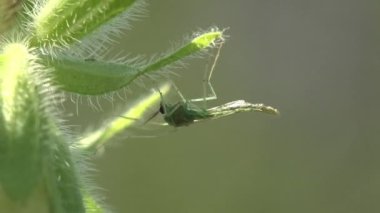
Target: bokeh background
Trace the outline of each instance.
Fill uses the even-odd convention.
[[[95,159],[95,167],[98,171],[93,175],[108,203],[115,212],[128,213],[282,213],[286,212],[293,213],[371,213],[380,212],[380,127],[379,123],[380,39],[380,2],[367,0],[238,0],[234,1],[224,0],[171,0],[153,1],[149,3],[147,17],[133,23],[133,28],[121,36],[120,42],[114,45],[114,50],[138,54],[153,54],[167,50],[171,44],[199,29],[206,29],[211,26],[230,27],[227,33],[230,37],[224,46],[212,81],[219,99],[208,104],[212,106],[239,99],[269,104],[279,108],[281,116],[273,116],[256,113],[245,113],[221,119],[201,123],[174,131],[169,130],[155,138],[144,138],[134,137],[122,140],[106,149],[104,155]],[[181,76],[173,78],[187,97],[202,96],[202,78],[206,61],[194,61],[185,69],[178,70]],[[89,112],[88,107],[84,104],[80,106],[79,114],[71,118],[72,125],[86,125],[92,122],[91,118],[100,119],[105,111],[114,109],[105,107],[103,112]]]

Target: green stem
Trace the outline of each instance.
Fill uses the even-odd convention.
[[[29,207],[22,205],[35,199],[36,191],[40,198],[40,206],[45,206],[51,212],[59,213],[74,212],[84,212],[82,197],[80,193],[75,162],[72,158],[68,143],[58,127],[58,122],[53,113],[55,110],[50,102],[46,87],[47,78],[41,75],[46,72],[37,64],[33,51],[22,43],[11,43],[4,47],[0,60],[0,136],[0,185],[3,193],[0,197],[7,198],[7,208],[20,209]],[[0,212],[13,212],[13,210],[5,209],[0,204]]]
[[[152,106],[159,105],[161,98],[160,94],[156,91],[152,91],[151,93],[146,96],[142,99],[131,105],[131,107],[123,113],[119,117],[114,119],[109,122],[105,123],[101,128],[89,134],[81,140],[80,140],[78,145],[81,149],[91,153],[96,153],[98,149],[106,144],[111,141],[121,133],[125,131],[136,124],[140,124],[144,122],[142,119],[145,114],[150,108]],[[158,90],[163,94],[167,93],[170,88],[170,84],[163,84]]]
[[[137,1],[135,0],[124,0],[120,1],[110,0],[80,0],[82,1],[74,0],[50,0],[39,10],[34,18],[34,26],[35,31],[31,41],[31,46],[44,46],[48,45],[53,46],[65,46],[81,39],[85,36],[91,33],[96,29],[128,9]]]

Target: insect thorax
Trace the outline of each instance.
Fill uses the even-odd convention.
[[[188,103],[178,102],[178,103],[171,105],[166,105],[166,109],[167,111],[164,116],[165,121],[170,125],[175,127],[186,126],[192,124],[195,120],[204,119],[209,117],[209,115],[206,110],[203,109],[195,106],[195,105]]]

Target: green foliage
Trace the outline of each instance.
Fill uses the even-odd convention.
[[[110,1],[112,0],[99,1],[89,0],[50,0],[42,7],[39,10],[33,18],[34,35],[31,38],[32,44],[37,46],[54,45],[60,46],[70,44],[79,40],[91,33],[112,19],[130,8],[137,0]]]
[[[52,212],[57,213],[76,212],[105,212],[99,202],[90,192],[89,187],[78,171],[84,167],[73,153],[94,151],[120,132],[131,126],[134,121],[118,118],[111,121],[102,128],[89,134],[80,141],[74,141],[65,132],[60,119],[60,111],[54,104],[55,94],[64,91],[79,95],[100,95],[115,92],[127,86],[140,77],[155,72],[165,72],[170,66],[187,57],[207,50],[223,39],[223,31],[216,29],[197,33],[194,37],[184,42],[183,46],[167,53],[161,58],[146,60],[146,63],[135,63],[128,60],[124,62],[88,58],[88,53],[102,54],[94,47],[100,44],[107,45],[111,37],[115,36],[122,29],[129,27],[126,21],[138,15],[143,2],[134,0],[25,0],[21,6],[20,1],[0,0],[0,163],[0,212]],[[160,101],[160,96],[156,93],[152,93],[125,113],[126,116],[137,118],[143,115],[145,108]],[[164,94],[165,88],[160,89]]]
[[[224,38],[221,31],[206,32],[195,38],[178,49],[161,58],[157,59],[153,62],[147,65],[133,66],[125,63],[121,64],[112,62],[100,61],[93,59],[90,60],[86,59],[79,60],[75,58],[71,57],[54,58],[46,57],[43,58],[46,65],[54,68],[54,81],[58,83],[64,90],[81,94],[98,95],[114,91],[129,85],[134,80],[139,77],[162,69],[174,63],[213,45],[216,40]]]

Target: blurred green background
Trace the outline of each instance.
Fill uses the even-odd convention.
[[[282,114],[278,117],[256,113],[244,113],[222,119],[200,123],[174,131],[170,130],[155,138],[128,138],[108,147],[104,155],[95,161],[95,178],[107,203],[115,212],[128,213],[285,213],[341,213],[369,213],[380,212],[380,127],[379,123],[380,39],[380,2],[376,0],[371,1],[339,0],[239,0],[235,1],[219,0],[171,0],[155,1],[151,0],[148,9],[148,17],[133,23],[133,29],[124,33],[118,43],[114,45],[114,50],[138,54],[150,54],[162,52],[172,46],[171,42],[180,41],[184,36],[201,28],[206,29],[210,26],[231,27],[227,32],[230,37],[224,46],[213,77],[213,84],[219,98],[208,106],[212,106],[239,99],[255,102],[261,102],[278,107]],[[202,97],[202,79],[205,62],[191,61],[189,68],[179,70],[180,76],[173,78],[187,97]],[[103,112],[89,112],[87,104],[80,104],[79,115],[70,118],[73,125],[84,125],[92,122],[91,118],[98,119],[114,108],[105,106]],[[122,103],[128,105],[128,100]]]

